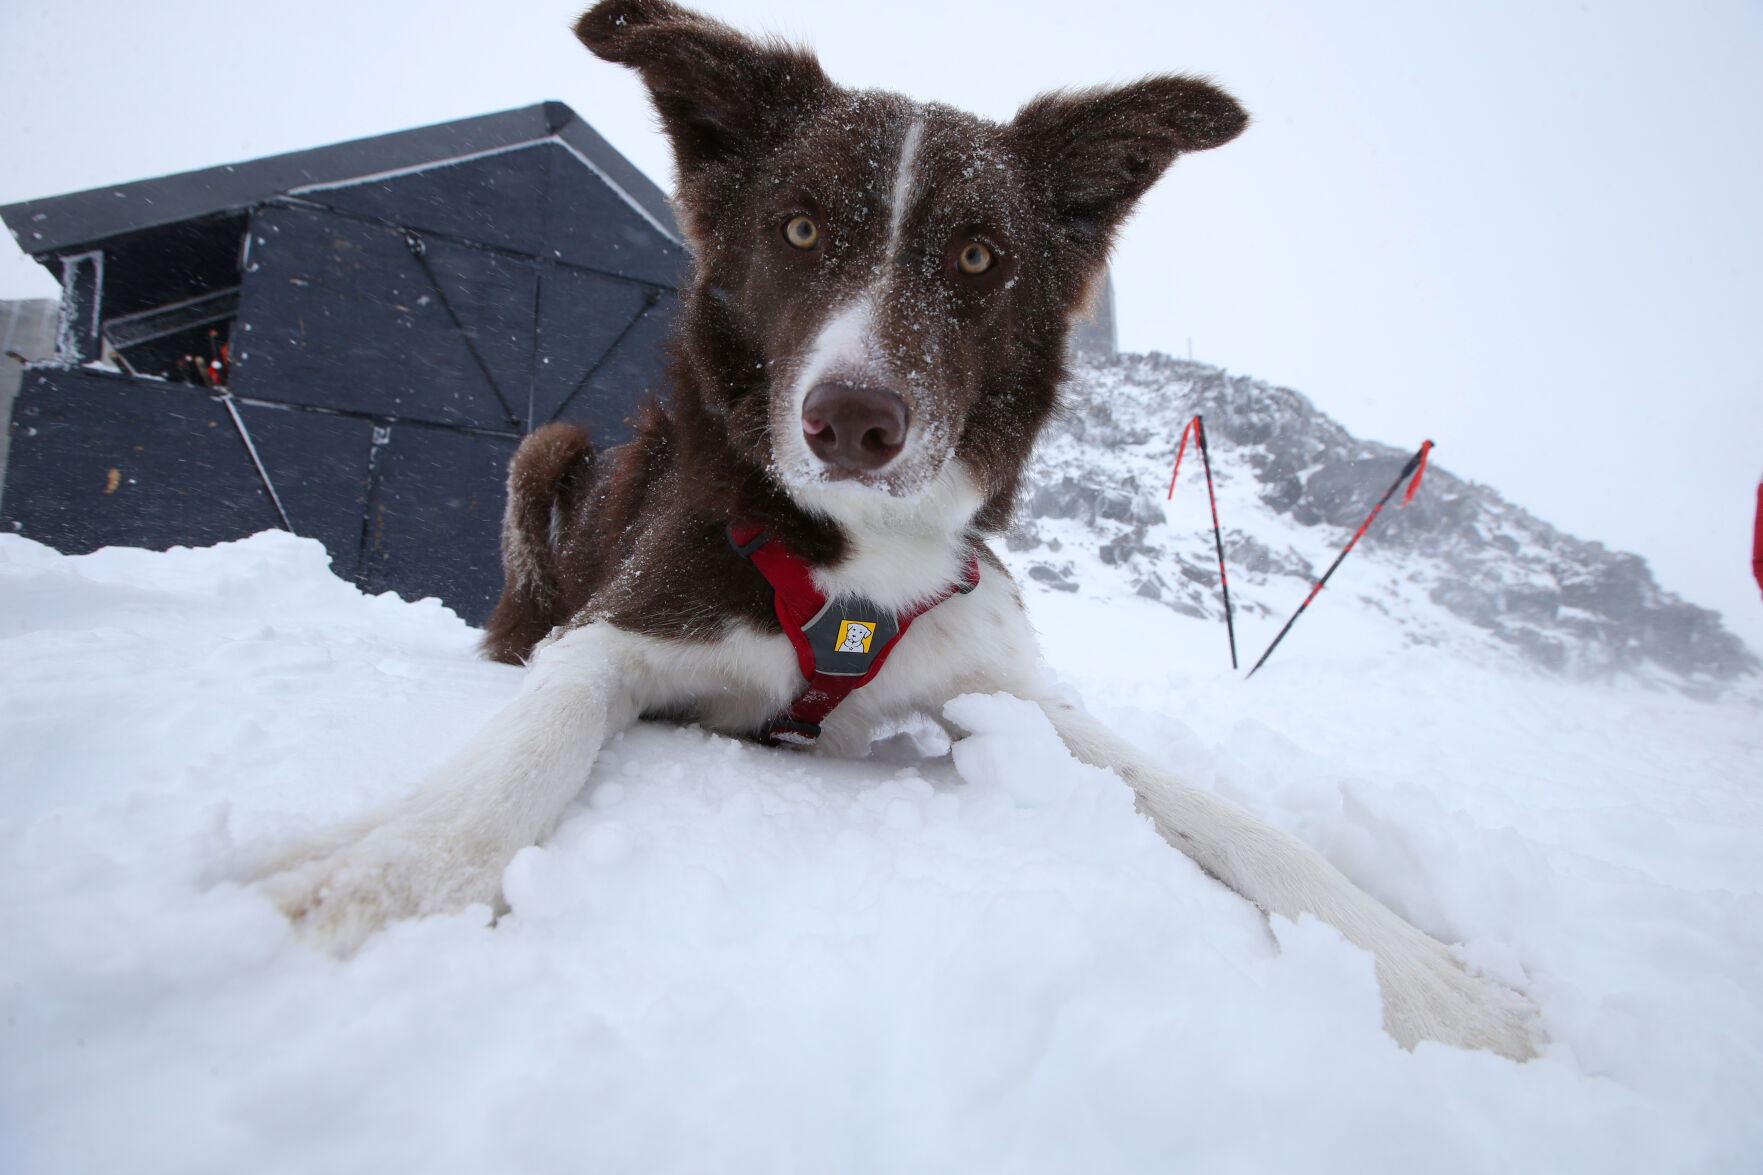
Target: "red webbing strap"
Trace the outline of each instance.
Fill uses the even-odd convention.
[[[818,673],[812,648],[803,627],[825,608],[827,599],[814,583],[808,566],[780,543],[767,537],[760,526],[730,526],[729,536],[738,551],[752,562],[774,589],[775,612],[796,653],[799,670],[808,682],[803,692],[760,733],[763,742],[812,745],[826,717],[855,690],[872,681],[914,619],[958,593],[970,591],[979,583],[978,554],[970,554],[964,580],[895,616],[898,631],[876,653],[866,672],[860,675]]]
[[[799,669],[804,677],[811,679],[815,676],[813,653],[802,626],[817,614],[826,603],[825,597],[814,584],[807,565],[791,556],[781,544],[770,540],[758,526],[732,526],[728,533],[737,550],[751,561],[773,587],[775,612],[796,653]]]
[[[1418,459],[1418,465],[1401,503],[1404,507],[1412,501],[1419,487],[1426,468],[1427,458],[1433,443],[1429,440],[1425,440],[1419,452]]]
[[[1184,426],[1180,440],[1166,500],[1172,500],[1180,465],[1189,436],[1196,431],[1199,419],[1198,414]]]

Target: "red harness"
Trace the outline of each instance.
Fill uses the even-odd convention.
[[[979,585],[978,554],[970,554],[963,579],[903,613],[890,612],[861,597],[841,597],[830,602],[815,585],[809,566],[757,525],[730,526],[730,542],[762,573],[774,589],[775,612],[794,649],[807,686],[794,702],[759,731],[759,740],[773,744],[812,745],[819,736],[823,721],[847,696],[873,679],[898,641],[915,618],[958,593],[965,594]]]

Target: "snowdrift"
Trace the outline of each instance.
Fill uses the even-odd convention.
[[[1112,564],[1074,564],[1075,591],[1028,589],[1053,669],[1102,716],[1202,784],[1243,801],[1315,845],[1379,898],[1539,1001],[1552,1044],[1529,1065],[1429,1044],[1407,1054],[1383,1034],[1371,961],[1324,925],[1264,919],[1156,839],[1117,780],[1071,761],[1035,709],[1000,696],[959,699],[951,713],[970,734],[951,749],[928,722],[899,732],[864,762],[834,762],[678,728],[641,726],[612,745],[552,839],[517,856],[504,879],[511,910],[399,924],[345,964],[309,952],[239,876],[253,849],[400,793],[457,746],[515,689],[518,671],[474,659],[474,632],[437,604],[366,596],[331,575],[319,545],[274,532],[210,549],[62,555],[0,535],[0,1167],[14,1171],[913,1172],[1038,1171],[1737,1171],[1763,1150],[1763,818],[1758,701],[1730,691],[1717,705],[1658,690],[1568,683],[1413,646],[1343,606],[1246,684],[1228,672],[1217,626],[1111,584]]]

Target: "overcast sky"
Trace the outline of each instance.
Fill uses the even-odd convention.
[[[1763,0],[1632,3],[1484,0],[1473,3],[1269,0],[899,1],[885,6],[714,0],[701,6],[737,26],[812,43],[836,80],[944,101],[1002,120],[1037,91],[1173,71],[1207,73],[1240,97],[1257,121],[1237,143],[1182,161],[1141,206],[1114,259],[1122,346],[1193,356],[1301,390],[1355,433],[1406,448],[1432,437],[1441,463],[1575,534],[1646,555],[1665,587],[1726,613],[1733,628],[1763,650],[1763,605],[1749,571],[1750,523],[1763,436]],[[228,162],[556,98],[568,102],[664,187],[670,163],[634,79],[582,51],[567,32],[577,3],[339,0],[256,6],[200,0],[2,0],[0,13],[0,203]],[[54,296],[48,276],[4,244],[0,297]]]

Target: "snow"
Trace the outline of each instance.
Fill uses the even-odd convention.
[[[1133,811],[1126,787],[1067,756],[1036,709],[1002,696],[957,699],[949,715],[971,733],[946,753],[929,725],[902,732],[864,762],[831,761],[667,726],[641,726],[612,744],[552,838],[519,854],[504,878],[511,911],[491,927],[487,909],[395,926],[343,964],[311,952],[240,878],[254,850],[403,792],[514,692],[519,671],[475,659],[473,632],[439,604],[366,596],[330,575],[320,545],[274,532],[209,549],[65,556],[0,534],[0,1169],[11,1171],[837,1171],[1740,1171],[1763,1153],[1763,709],[1752,691],[1711,703],[1645,687],[1575,684],[1373,635],[1375,612],[1321,604],[1252,683],[1229,673],[1217,627],[1134,595],[1084,557],[1077,592],[1027,589],[1051,667],[1102,716],[1205,786],[1244,802],[1314,844],[1362,885],[1540,1003],[1551,1044],[1527,1065],[1429,1044],[1407,1054],[1383,1034],[1370,958],[1315,921],[1267,921],[1162,843]]]

